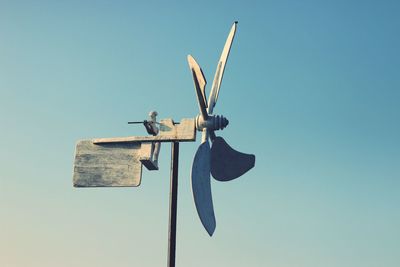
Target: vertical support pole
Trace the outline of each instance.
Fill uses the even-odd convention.
[[[168,248],[168,267],[175,267],[176,243],[176,233],[177,211],[177,203],[178,181],[178,172],[179,150],[179,142],[171,142],[171,170],[170,193],[170,197],[169,220],[169,225]]]

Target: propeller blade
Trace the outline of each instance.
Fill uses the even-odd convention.
[[[208,120],[207,106],[207,102],[205,92],[206,80],[202,71],[200,67],[193,57],[189,54],[187,58],[188,60],[189,66],[192,72],[195,87],[196,93],[198,100],[200,112],[201,113],[204,120]]]
[[[237,151],[230,147],[222,137],[216,137],[213,142],[211,150],[211,173],[213,177],[217,180],[222,181],[229,181],[239,177],[245,173],[249,170],[254,167],[255,163],[255,155],[242,153]]]
[[[228,36],[224,47],[219,60],[214,78],[214,79],[208,102],[208,114],[212,114],[213,110],[214,107],[217,101],[221,83],[222,81],[223,76],[225,67],[229,54],[231,47],[235,34],[237,25],[237,21],[235,21],[231,28],[230,32]]]
[[[210,169],[210,145],[207,139],[206,141],[201,144],[196,152],[192,166],[191,178],[192,182],[192,191],[197,212],[202,223],[204,227],[210,236],[214,233],[216,226],[216,222],[213,207],[212,197],[211,192]]]

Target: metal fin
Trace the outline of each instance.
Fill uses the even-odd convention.
[[[204,227],[210,236],[214,233],[216,226],[216,222],[213,207],[212,196],[211,192],[210,169],[210,145],[208,140],[207,140],[201,144],[196,152],[192,166],[191,178],[192,184],[192,191],[197,212],[202,223]]]
[[[211,173],[213,177],[217,180],[222,181],[229,181],[239,177],[245,173],[249,170],[254,167],[255,163],[255,155],[242,153],[237,151],[230,147],[222,137],[216,137],[213,142],[211,150]]]
[[[188,60],[189,66],[192,72],[193,79],[195,87],[196,95],[197,95],[200,113],[201,113],[204,120],[208,120],[207,106],[207,102],[205,92],[206,80],[202,71],[200,67],[194,58],[190,55],[189,54],[187,58]]]
[[[237,26],[237,21],[235,21],[231,28],[219,60],[213,82],[211,91],[209,96],[208,105],[208,113],[211,114],[213,113],[213,109],[217,101],[221,84],[224,73],[225,67],[234,38]]]

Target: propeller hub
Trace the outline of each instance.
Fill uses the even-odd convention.
[[[221,115],[209,115],[207,120],[204,120],[203,116],[199,114],[196,118],[196,129],[199,131],[203,131],[203,129],[207,129],[216,131],[217,130],[221,130],[225,128],[229,123],[228,119]]]

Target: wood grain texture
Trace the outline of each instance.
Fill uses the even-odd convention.
[[[160,121],[160,130],[157,136],[133,136],[127,137],[105,138],[101,138],[93,139],[92,142],[96,144],[117,143],[124,143],[147,142],[171,142],[176,141],[180,142],[195,141],[196,139],[196,134],[195,119],[192,118],[188,119],[182,119],[179,124],[174,124],[172,119],[165,119]]]
[[[140,185],[142,170],[142,165],[139,160],[140,154],[141,143],[125,143],[103,144],[95,144],[90,140],[82,140],[77,143],[75,157],[73,179],[73,183],[75,187],[127,187],[131,186],[135,187]]]

